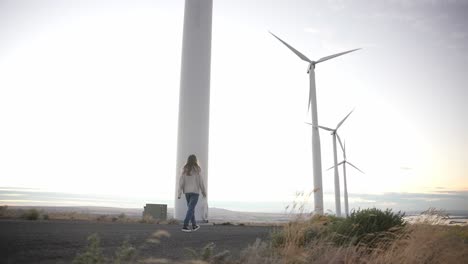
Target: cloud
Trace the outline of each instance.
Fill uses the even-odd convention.
[[[304,31],[308,33],[314,33],[314,34],[322,32],[319,30],[320,29],[309,27],[305,28],[304,27]]]
[[[412,170],[412,168],[411,167],[407,167],[403,166],[399,168],[402,170]]]
[[[375,201],[372,206],[379,208],[391,208],[396,210],[409,211],[421,211],[430,208],[435,208],[447,210],[464,210],[468,211],[468,203],[465,202],[468,200],[468,191],[464,190],[446,190],[445,189],[431,193],[397,193],[397,192],[377,194],[350,194],[350,201],[351,207],[358,208],[367,208],[369,204],[363,201],[371,200]]]
[[[39,188],[35,188],[19,187],[0,187],[0,191],[38,191],[40,190]]]
[[[103,195],[90,195],[67,193],[42,191],[37,189],[5,187],[0,187],[0,204],[17,205],[32,205],[36,206],[63,205],[90,206],[128,207],[138,208],[142,204],[152,199],[147,197],[143,198]]]

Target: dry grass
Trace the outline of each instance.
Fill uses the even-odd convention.
[[[336,244],[336,233],[330,232],[332,223],[336,218],[328,216],[318,216],[310,217],[302,216],[296,220],[286,224],[276,232],[272,233],[271,241],[262,241],[258,240],[244,250],[239,258],[219,261],[212,261],[208,258],[204,263],[255,264],[289,264],[312,263],[338,263],[342,264],[355,263],[375,263],[379,264],[396,263],[408,264],[413,263],[467,263],[468,255],[468,226],[456,226],[438,225],[437,221],[412,224],[408,224],[402,227],[371,235],[375,239],[362,243],[356,243],[351,239],[349,243]]]
[[[152,234],[146,241],[147,243],[160,244],[162,238],[168,238],[171,236],[169,232],[165,230],[158,230]]]
[[[446,216],[430,209],[424,220],[408,224],[394,232],[390,230],[376,234],[372,234],[376,239],[365,244],[361,243],[336,243],[336,234],[331,231],[331,227],[336,218],[329,216],[312,216],[300,213],[296,220],[282,225],[276,232],[272,233],[271,240],[267,241],[257,241],[242,251],[239,257],[234,258],[227,252],[216,252],[211,250],[197,260],[190,260],[183,263],[191,263],[260,264],[264,263],[279,264],[324,263],[338,263],[342,264],[355,263],[374,263],[378,264],[395,263],[407,264],[412,263],[467,263],[468,257],[468,226],[455,226],[441,225]],[[101,216],[77,213],[67,213],[47,212],[48,219],[135,222],[158,223],[175,224],[171,219],[165,222],[159,222],[152,219],[130,218],[123,214]],[[26,211],[9,209],[8,207],[0,207],[0,218],[19,218]],[[162,239],[171,236],[165,231],[159,230],[151,235],[145,244],[156,244],[163,243]],[[167,259],[153,258],[137,259],[135,263],[174,263]],[[39,214],[45,215],[43,211]]]
[[[25,215],[32,215],[32,212],[37,212],[38,216],[36,220],[70,220],[87,221],[108,222],[131,223],[159,224],[168,225],[175,225],[179,224],[179,221],[173,218],[163,220],[155,219],[148,215],[142,217],[134,216],[128,216],[124,213],[116,214],[96,214],[83,212],[67,211],[46,211],[32,208],[26,209],[9,208],[8,206],[0,206],[0,219],[26,219]]]
[[[369,259],[372,259],[374,263],[463,263],[468,260],[468,227],[450,226],[443,226],[423,224],[416,224],[408,227],[406,231],[409,234],[407,238],[400,239],[393,244],[388,250],[380,252],[373,252],[369,255]]]
[[[272,245],[271,249],[275,254],[265,257],[272,263],[383,263],[465,263],[468,258],[468,226],[445,226],[429,224],[416,224],[408,225],[390,239],[379,240],[377,244],[357,245],[349,244],[339,246],[333,243],[332,234],[326,233],[326,227],[329,223],[325,216],[312,221],[299,220],[285,225],[283,231],[283,240],[281,245],[277,246]],[[315,232],[316,236],[307,241],[307,232]],[[257,263],[268,263],[268,261],[259,261],[256,255]],[[276,259],[271,257],[276,254]]]
[[[176,219],[172,218],[165,220],[155,219],[151,216],[149,215],[145,215],[140,219],[138,221],[139,223],[152,224],[156,224],[173,225],[177,225],[181,223]]]
[[[124,214],[118,215],[100,215],[84,213],[74,212],[65,212],[55,211],[45,212],[44,210],[32,209],[24,209],[8,208],[8,206],[0,206],[0,218],[9,219],[22,219],[24,214],[33,210],[37,211],[39,215],[38,220],[72,220],[95,221],[125,221],[128,219]]]

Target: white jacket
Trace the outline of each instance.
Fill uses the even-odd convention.
[[[201,189],[201,191],[202,195],[206,197],[206,192],[205,185],[203,181],[203,179],[199,173],[192,171],[191,175],[186,175],[182,173],[179,180],[178,197],[180,197],[182,193],[197,193],[199,194]]]

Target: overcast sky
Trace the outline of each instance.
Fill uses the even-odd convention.
[[[348,159],[363,170],[365,175],[348,168],[348,187],[354,206],[361,206],[368,195],[395,193],[465,195],[468,190],[468,125],[466,121],[468,92],[466,70],[468,66],[468,1],[390,1],[226,1],[214,0],[213,11],[209,181],[209,196],[211,201],[290,201],[298,191],[310,191],[313,187],[311,145],[310,116],[307,112],[308,88],[307,65],[267,32],[271,31],[312,59],[355,48],[362,50],[316,65],[319,124],[333,128],[352,108],[356,109],[339,131],[346,143]],[[20,1],[0,0],[0,187],[23,188],[52,192],[99,195],[123,195],[136,198],[151,197],[155,200],[172,200],[175,188],[177,119],[184,1]],[[332,137],[321,132],[323,169],[333,166]],[[333,211],[333,171],[323,171],[325,198]],[[432,196],[422,195],[418,199],[430,201]],[[1,198],[6,203],[12,203],[20,198],[12,199]],[[401,202],[390,194],[391,203]]]

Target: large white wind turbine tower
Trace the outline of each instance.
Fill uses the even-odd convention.
[[[338,169],[337,164],[338,166],[337,155],[337,138],[342,146],[341,141],[341,140],[337,132],[340,127],[349,116],[354,110],[352,110],[342,121],[337,124],[336,128],[334,128],[334,129],[322,126],[317,126],[320,128],[325,130],[330,131],[333,138],[333,142],[334,164],[334,175],[335,193],[336,216],[341,217],[341,211],[340,186]]]
[[[177,190],[181,169],[187,160],[188,156],[192,154],[196,155],[202,169],[202,176],[208,193],[208,154],[209,132],[209,123],[211,48],[212,18],[212,0],[185,0],[183,35],[180,88],[178,124],[176,188],[174,210],[174,218],[183,220],[185,216],[187,208],[185,198],[177,199]],[[202,210],[209,210],[204,206],[197,206],[195,213],[196,220],[206,220],[207,212]],[[203,202],[199,200],[199,205]]]
[[[315,72],[315,65],[333,58],[358,50],[359,49],[355,49],[339,53],[321,58],[314,62],[288,44],[272,33],[271,34],[286,46],[300,58],[309,63],[307,74],[309,74],[310,86],[308,108],[311,109],[312,123],[312,156],[313,164],[314,186],[314,209],[316,214],[323,214],[324,210],[323,201],[322,174],[320,141],[318,129],[318,123],[317,106],[316,95]]]
[[[337,166],[343,165],[343,169],[344,187],[344,193],[345,209],[346,217],[350,216],[349,215],[348,195],[347,183],[346,168],[346,164],[348,164],[353,167],[360,172],[364,174],[364,172],[348,161],[347,162],[346,154],[346,150],[345,143],[343,144],[342,145],[341,140],[339,140],[341,148],[342,147],[344,160],[339,163],[336,165],[328,169],[329,170],[333,168],[335,168],[335,170],[339,167]]]

